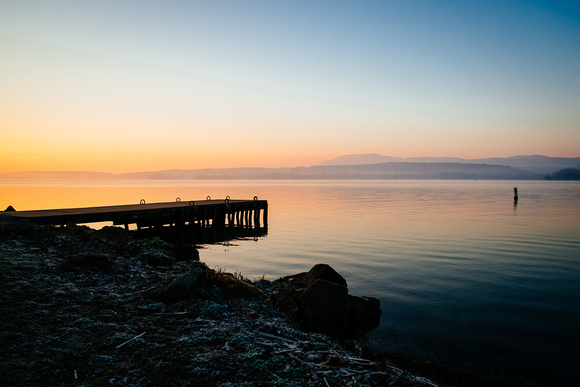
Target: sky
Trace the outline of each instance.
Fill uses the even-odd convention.
[[[473,158],[539,154],[557,157],[580,157],[580,1],[462,1],[416,0],[364,1],[192,1],[138,1],[134,0],[66,1],[0,0],[0,172],[39,170],[126,172],[174,169],[311,166],[346,154],[378,153],[398,157],[452,157]]]

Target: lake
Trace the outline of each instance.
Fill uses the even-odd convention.
[[[432,181],[384,180],[376,181],[176,181],[57,183],[0,183],[0,207],[11,205],[18,210],[138,203],[142,198],[149,202],[214,198],[250,199],[256,196],[269,202],[268,236],[204,246],[199,255],[210,266],[240,273],[245,277],[272,279],[308,270],[316,263],[328,263],[347,279],[351,294],[379,298],[383,312],[380,326],[368,335],[367,342],[376,349],[419,359],[499,376],[520,385],[571,384],[580,377],[577,364],[580,339],[580,183],[547,181]],[[513,187],[519,187],[519,202],[514,205]]]

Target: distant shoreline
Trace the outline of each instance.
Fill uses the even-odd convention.
[[[0,181],[50,181],[59,180],[74,181],[135,180],[396,180],[415,179],[438,180],[542,180],[545,175],[507,166],[479,164],[443,163],[385,163],[381,164],[280,168],[252,168],[173,170],[129,173],[119,174],[83,171],[36,171],[0,173]]]
[[[465,159],[454,157],[418,157],[404,158],[385,156],[378,154],[356,154],[342,156],[317,165],[305,167],[301,166],[280,168],[260,167],[210,168],[186,169],[175,169],[121,173],[114,173],[95,171],[44,171],[40,170],[4,172],[0,174],[0,181],[95,181],[118,180],[356,180],[401,180],[412,179],[435,180],[520,180],[565,179],[574,180],[569,174],[557,173],[571,169],[580,169],[580,157],[553,157],[538,155],[523,155],[519,156],[472,159]]]

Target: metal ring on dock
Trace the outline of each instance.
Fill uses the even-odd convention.
[[[225,201],[225,203],[229,203],[230,201],[230,196],[228,196],[230,195],[226,196]]]
[[[181,201],[180,197],[177,197],[176,200],[176,202],[181,202]]]
[[[256,201],[258,200],[258,197],[256,196],[254,196],[253,200]]]
[[[195,206],[194,201],[190,201],[189,204],[189,206],[194,206],[194,204]]]
[[[141,199],[140,202],[140,204],[146,204],[145,200],[143,199]]]
[[[208,195],[206,198],[206,200],[211,200],[211,197]]]

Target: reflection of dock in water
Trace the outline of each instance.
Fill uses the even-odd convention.
[[[141,239],[158,237],[165,241],[175,244],[193,244],[191,245],[213,244],[233,240],[244,240],[252,239],[256,240],[267,235],[268,231],[267,227],[253,227],[233,225],[229,226],[210,226],[202,227],[197,224],[192,226],[186,226],[178,231],[175,227],[151,228],[144,228],[128,232],[136,237],[134,238]]]
[[[22,219],[33,223],[59,225],[96,223],[97,222],[113,222],[113,225],[124,225],[127,231],[132,224],[139,231],[149,230],[164,231],[172,230],[186,233],[190,232],[203,234],[203,231],[224,229],[225,230],[242,229],[259,231],[267,229],[268,205],[267,200],[260,200],[256,197],[252,200],[232,200],[228,197],[224,200],[212,200],[208,196],[206,200],[183,202],[179,199],[174,202],[153,203],[147,204],[142,200],[140,204],[77,208],[23,211],[6,211],[2,214]]]

